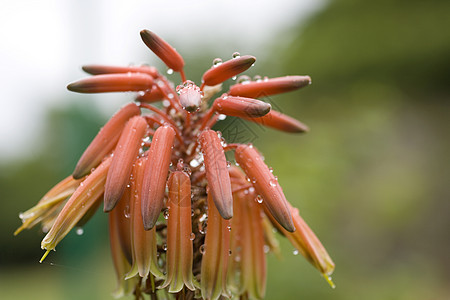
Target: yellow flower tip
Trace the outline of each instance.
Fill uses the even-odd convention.
[[[327,282],[331,287],[331,288],[335,289],[336,287],[336,286],[332,280],[331,276],[328,276],[330,275],[323,273],[325,274],[322,274],[325,279]]]
[[[52,249],[47,249],[46,251],[40,260],[39,263],[42,263],[48,255]]]
[[[26,228],[25,224],[23,224],[17,229],[16,229],[15,233],[14,231],[14,236],[16,236]]]

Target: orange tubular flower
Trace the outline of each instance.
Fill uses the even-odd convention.
[[[150,75],[139,73],[127,73],[125,74],[113,74],[97,75],[93,77],[77,81],[68,85],[67,88],[71,91],[82,93],[93,93],[116,92],[141,91],[151,88],[153,84],[153,79]]]
[[[286,76],[284,77],[274,78],[270,79],[254,81],[254,82],[245,81],[242,83],[231,86],[230,89],[229,94],[235,96],[240,96],[245,97],[256,98],[283,93],[295,90],[311,84],[311,78],[308,76]]]
[[[147,123],[143,117],[139,116],[136,116],[129,120],[124,129],[114,152],[110,169],[109,168],[107,179],[105,186],[104,205],[104,211],[107,212],[111,211],[122,196],[128,182],[132,169],[132,164],[138,155],[142,140],[147,128]]]
[[[169,126],[161,126],[156,131],[153,137],[147,160],[145,163],[145,173],[143,178],[142,191],[142,212],[144,228],[148,230],[152,229],[156,223],[163,206],[164,194],[165,196],[166,181],[168,174],[171,155],[171,151],[174,142],[175,132],[173,128]]]
[[[54,250],[56,246],[69,232],[93,205],[100,199],[104,192],[104,186],[107,173],[111,163],[111,158],[108,158],[98,166],[87,179],[81,183],[79,188],[74,193],[65,205],[50,230],[44,238],[41,244],[41,248],[47,250],[41,260],[41,263],[45,258],[50,250]]]
[[[153,77],[158,77],[158,72],[155,67],[147,66],[129,66],[125,67],[121,66],[116,66],[94,65],[86,65],[82,67],[85,72],[94,75],[108,74],[123,73],[142,73],[147,74]]]
[[[216,112],[230,116],[245,118],[251,117],[252,118],[261,117],[270,112],[271,106],[270,104],[259,100],[249,98],[239,97],[232,97],[226,95],[222,97],[215,100],[213,106]]]
[[[253,56],[241,56],[236,52],[229,61],[215,59],[211,68],[204,73],[200,86],[185,78],[183,58],[173,47],[151,31],[143,30],[140,35],[145,44],[172,70],[180,73],[181,82],[173,83],[151,66],[119,66],[87,65],[82,69],[93,76],[68,85],[69,90],[82,93],[137,91],[135,102],[124,106],[107,122],[81,156],[72,175],[55,186],[32,208],[19,215],[24,223],[16,230],[16,234],[41,222],[44,233],[48,231],[41,244],[46,251],[41,260],[65,237],[74,226],[83,226],[97,211],[103,200],[104,210],[109,216],[110,247],[117,280],[116,296],[134,295],[135,299],[161,299],[217,299],[225,297],[235,299],[263,299],[265,294],[267,269],[265,253],[272,252],[279,256],[278,243],[273,230],[274,226],[332,283],[329,277],[334,269],[334,264],[324,248],[312,231],[286,199],[281,187],[257,150],[250,145],[235,143],[227,144],[221,133],[211,129],[221,119],[220,114],[239,118],[290,133],[309,131],[307,127],[298,121],[279,112],[271,111],[271,104],[253,98],[295,90],[310,83],[309,76],[290,76],[249,82],[243,74],[227,93],[221,94],[222,83],[249,69],[256,60]],[[227,161],[225,151],[234,152],[236,167]],[[160,101],[158,108],[152,104]]]
[[[234,216],[231,222],[231,247],[230,266],[228,281],[231,290],[237,294],[241,294],[248,293],[251,299],[264,299],[266,280],[266,263],[264,249],[265,244],[264,231],[261,206],[254,200],[256,196],[254,190],[244,189],[239,189],[247,184],[244,175],[235,166],[233,172],[236,180],[232,187],[237,190],[234,194]]]
[[[276,129],[282,131],[292,133],[297,133],[308,132],[309,128],[304,124],[299,121],[279,112],[275,111],[270,111],[269,113],[261,117],[253,117],[243,116],[242,118],[262,125]]]
[[[141,208],[142,204],[141,203],[142,183],[144,175],[144,157],[140,157],[134,164],[131,182],[131,193],[129,211],[130,215],[131,237],[131,243],[132,259],[133,263],[131,269],[128,273],[126,279],[133,278],[137,273],[141,277],[146,278],[149,273],[159,279],[165,278],[157,266],[157,251],[156,228],[147,231],[144,229]]]
[[[216,132],[211,130],[205,130],[200,136],[200,143],[203,153],[205,162],[206,176],[209,184],[209,188],[216,207],[217,207],[221,216],[226,219],[230,219],[233,214],[231,186],[226,159],[220,140]]]
[[[140,114],[140,109],[136,104],[130,103],[122,108],[110,119],[100,131],[85,151],[79,160],[72,175],[75,179],[79,179],[90,173],[91,169],[97,166],[101,162],[103,158],[113,150],[117,143],[120,137],[120,135],[127,121],[132,117]]]
[[[169,176],[168,184],[169,190],[168,213],[169,215],[167,227],[167,279],[161,287],[169,287],[169,293],[175,293],[180,292],[185,284],[188,289],[194,291],[192,267],[193,263],[193,250],[191,216],[191,183],[189,177],[186,173],[180,171],[176,171]]]
[[[227,289],[227,274],[228,262],[230,254],[230,222],[222,218],[213,201],[211,194],[208,193],[207,201],[208,207],[208,213],[207,230],[205,240],[204,251],[201,268],[201,293],[203,298],[209,300],[216,300],[222,295],[228,298],[230,295]]]
[[[19,215],[23,223],[14,233],[15,236],[20,233],[24,229],[29,229],[33,227],[33,226],[51,216],[54,211],[58,209],[66,198],[71,196],[78,187],[82,180],[75,180],[71,175],[56,185],[48,192],[44,196],[37,204],[37,205]]]
[[[239,56],[227,61],[222,63],[221,60],[215,64],[212,68],[205,72],[202,78],[202,84],[212,86],[219,84],[247,70],[253,65],[257,58],[247,55],[241,57]]]
[[[237,147],[235,155],[236,160],[250,179],[259,195],[261,196],[264,201],[264,205],[266,206],[270,213],[277,221],[281,225],[288,231],[292,233],[295,229],[290,211],[289,212],[288,204],[281,187],[278,182],[278,181],[263,161],[261,156],[252,145],[241,145]]]

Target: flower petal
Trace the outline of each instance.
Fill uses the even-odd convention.
[[[116,297],[121,297],[125,295],[131,294],[134,290],[139,280],[137,276],[136,277],[125,280],[125,276],[131,267],[131,257],[129,252],[129,247],[127,247],[127,238],[129,245],[130,231],[130,219],[126,217],[125,213],[127,210],[127,199],[122,199],[126,201],[120,201],[116,208],[109,213],[109,232],[111,252],[112,257],[117,280],[117,288],[113,295]],[[129,196],[128,192],[125,196]]]
[[[233,214],[233,202],[230,179],[225,154],[220,139],[215,131],[211,130],[205,130],[200,135],[199,140],[204,157],[206,176],[211,195],[220,214],[225,219],[230,219]]]
[[[67,202],[50,230],[44,238],[41,244],[42,249],[46,249],[47,251],[41,261],[43,260],[50,250],[54,250],[56,246],[69,232],[78,222],[95,203],[96,201],[100,201],[104,191],[104,186],[106,179],[106,175],[111,164],[112,159],[109,157],[100,164],[80,185]]]
[[[158,72],[156,68],[151,66],[117,66],[97,65],[86,65],[82,67],[83,71],[93,75],[111,74],[122,73],[142,73],[147,74],[155,78],[159,76]]]
[[[263,161],[257,150],[250,145],[241,145],[236,148],[235,155],[236,162],[240,165],[253,184],[257,192],[264,199],[263,203],[274,217],[284,228],[290,232],[296,231],[295,229],[285,196],[277,180]]]
[[[261,117],[251,118],[243,116],[242,118],[262,125],[276,129],[282,131],[292,133],[297,133],[308,132],[309,130],[308,126],[293,118],[281,113],[277,111],[271,111],[266,115]]]
[[[235,58],[214,66],[205,72],[202,78],[202,82],[204,85],[213,86],[221,83],[228,79],[241,73],[245,71],[253,65],[257,58],[249,55],[245,55],[237,58]]]
[[[169,44],[160,37],[154,33],[148,30],[141,30],[140,34],[143,41],[147,46],[149,48],[170,68],[178,72],[182,70],[184,66],[184,61],[181,55]]]
[[[41,221],[58,206],[62,204],[65,199],[73,194],[80,184],[82,180],[77,180],[72,177],[73,176],[69,176],[63,180],[56,185],[42,197],[38,203],[33,207],[24,212],[19,215],[23,223],[14,233],[15,236],[20,233],[24,229],[29,229]]]
[[[134,116],[127,123],[121,135],[118,143],[115,149],[110,169],[107,176],[107,180],[105,186],[104,207],[104,211],[108,212],[112,210],[122,196],[128,183],[132,169],[132,165],[138,155],[142,139],[146,133],[147,123],[144,117],[140,116]]]
[[[99,132],[85,151],[79,160],[72,175],[75,179],[79,179],[86,175],[101,162],[104,157],[113,150],[117,143],[124,127],[127,121],[132,117],[140,114],[140,109],[136,104],[130,103],[120,109],[105,125]]]
[[[295,232],[289,232],[277,224],[270,214],[267,214],[272,221],[273,224],[280,230],[283,235],[285,235],[298,251],[314,266],[323,274],[325,278],[334,289],[334,285],[329,276],[333,273],[335,267],[334,263],[320,241],[299,214],[298,209],[293,207],[288,203],[289,208],[291,212],[296,230]]]
[[[142,189],[142,212],[144,227],[147,230],[152,229],[156,223],[157,220],[163,206],[164,196],[169,167],[171,161],[172,147],[174,143],[175,131],[171,126],[161,126],[155,131],[149,151],[149,154],[145,163],[145,171]]]
[[[208,203],[208,213],[207,230],[205,240],[205,249],[202,260],[201,269],[201,294],[204,299],[216,300],[222,295],[229,297],[229,293],[227,290],[226,280],[228,267],[230,240],[229,221],[222,218],[214,204],[211,193],[208,193],[207,201]]]
[[[273,78],[266,80],[247,82],[236,84],[230,87],[229,95],[238,96],[254,98],[258,98],[287,92],[295,90],[311,84],[311,78],[308,76],[287,76],[283,77]]]
[[[127,74],[118,73],[116,74],[112,74],[98,75],[77,81],[68,85],[67,89],[74,92],[83,93],[96,93],[117,92],[144,91],[150,89],[153,84],[153,79],[150,75],[141,73],[125,73]]]
[[[258,100],[250,98],[229,96],[225,94],[225,95],[215,100],[213,106],[216,112],[230,116],[249,118],[261,117],[267,114],[271,109],[271,105],[263,101]]]
[[[194,290],[192,267],[193,263],[193,244],[190,237],[192,233],[191,214],[191,183],[189,177],[186,173],[179,171],[172,173],[168,180],[169,194],[169,199],[168,203],[169,211],[167,230],[167,254],[166,258],[167,270],[167,276],[166,280],[161,287],[163,288],[169,286],[169,293],[175,293],[180,292],[184,285],[190,290]]]
[[[130,210],[131,234],[131,247],[133,262],[132,268],[128,273],[126,279],[133,277],[138,273],[141,278],[146,278],[150,272],[157,278],[164,278],[164,276],[158,268],[157,263],[157,249],[156,230],[155,226],[152,230],[147,231],[144,229],[141,211],[141,203],[142,183],[144,175],[144,164],[145,158],[141,157],[135,162],[132,174],[131,187]]]

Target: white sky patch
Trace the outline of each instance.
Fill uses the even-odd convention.
[[[169,1],[131,0],[126,1],[116,0],[85,1],[79,0],[66,1],[58,0],[2,0],[0,7],[0,141],[0,158],[16,158],[29,153],[30,145],[38,145],[38,137],[43,124],[45,113],[50,106],[67,106],[69,94],[65,87],[68,83],[85,76],[79,67],[84,64],[100,63],[124,65],[134,61],[136,54],[142,53],[142,43],[139,36],[139,30],[149,29],[169,40],[176,40],[181,52],[198,51],[195,45],[212,43],[219,49],[229,41],[243,50],[256,55],[255,50],[285,27],[299,22],[324,5],[325,1],[303,0],[282,0],[238,1],[234,0],[198,1],[173,0]],[[106,115],[110,115],[131,96],[119,96],[108,94],[95,96],[94,101],[104,109]],[[93,97],[87,97],[86,106]]]

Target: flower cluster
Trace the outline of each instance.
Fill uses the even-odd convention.
[[[177,51],[153,32],[144,29],[141,33],[142,40],[169,68],[170,73],[179,72],[182,83],[176,87],[153,67],[144,65],[123,67],[96,65],[83,66],[83,70],[93,76],[68,85],[69,90],[80,93],[137,92],[136,101],[123,106],[103,127],[80,158],[73,173],[55,186],[32,208],[20,215],[23,223],[14,234],[40,223],[46,233],[41,245],[46,250],[41,262],[74,227],[83,226],[103,203],[103,210],[108,213],[111,250],[118,283],[117,295],[134,294],[137,300],[148,294],[155,300],[163,289],[177,299],[217,299],[221,296],[244,299],[262,299],[265,293],[266,277],[266,252],[277,251],[274,229],[289,239],[297,250],[333,285],[329,277],[335,266],[316,236],[286,199],[277,180],[259,152],[250,144],[227,143],[219,132],[210,129],[224,116],[233,116],[286,132],[297,133],[309,130],[304,124],[284,114],[271,110],[271,105],[256,98],[292,91],[310,84],[309,76],[291,76],[253,80],[244,75],[226,92],[212,100],[221,89],[223,82],[249,69],[256,62],[253,56],[241,56],[236,52],[229,61],[215,60],[212,67],[204,73],[200,87],[185,78],[183,58]],[[235,166],[228,162],[224,154],[234,150]]]

